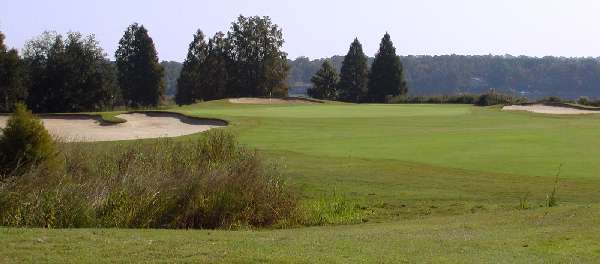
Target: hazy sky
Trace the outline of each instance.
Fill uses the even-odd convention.
[[[376,52],[380,39],[386,31],[390,33],[398,51],[401,55],[442,54],[503,54],[541,56],[549,55],[562,56],[600,56],[600,1],[592,0],[371,0],[364,1],[346,0],[298,0],[294,1],[260,0],[219,0],[215,1],[169,0],[104,0],[100,1],[72,0],[3,0],[0,16],[0,30],[4,32],[9,46],[19,48],[28,40],[38,35],[45,30],[53,30],[63,33],[70,30],[79,31],[85,34],[94,33],[111,58],[126,27],[134,21],[145,25],[156,44],[161,60],[183,60],[193,33],[200,27],[208,36],[217,31],[227,31],[231,22],[239,15],[266,15],[283,28],[286,43],[284,48],[291,58],[302,56],[317,58],[346,53],[350,43],[356,36],[362,42],[366,53],[371,56]]]

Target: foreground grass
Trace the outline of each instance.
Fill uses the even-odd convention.
[[[356,225],[303,228],[284,230],[238,231],[117,230],[109,229],[81,230],[2,229],[0,236],[0,262],[28,261],[33,262],[169,262],[246,263],[281,262],[285,263],[422,262],[522,262],[594,262],[600,255],[600,245],[595,238],[599,235],[600,177],[596,174],[600,169],[600,116],[550,116],[537,114],[502,112],[494,108],[481,108],[464,105],[361,105],[339,104],[297,105],[238,105],[217,101],[169,110],[190,115],[225,119],[231,122],[229,129],[238,135],[242,143],[257,148],[271,160],[285,165],[284,171],[294,186],[301,190],[305,201],[317,200],[334,192],[357,204],[365,216],[366,223]],[[563,164],[558,192],[559,208],[541,208],[554,185],[554,176],[560,164]],[[524,196],[532,210],[516,210]]]
[[[600,211],[598,207],[567,206],[559,208],[524,211],[508,211],[422,219],[391,223],[281,230],[243,231],[126,230],[108,229],[62,230],[28,229],[0,229],[0,262],[51,263],[75,262],[80,263],[122,263],[139,262],[150,263],[173,262],[200,263],[420,263],[524,263],[559,262],[570,263],[595,262],[600,251],[600,243],[597,238],[600,233]]]

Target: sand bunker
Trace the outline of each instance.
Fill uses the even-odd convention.
[[[317,102],[319,101],[300,98],[282,98],[284,99],[276,98],[236,98],[234,99],[229,99],[230,104],[231,103],[242,104],[306,104],[319,103]]]
[[[128,121],[120,124],[103,124],[99,118],[72,115],[63,117],[55,116],[42,118],[44,125],[53,136],[68,142],[85,142],[108,141],[171,137],[183,136],[206,131],[213,128],[222,127],[227,126],[226,122],[218,120],[207,120],[190,118],[185,116],[171,113],[128,113],[117,116]],[[8,118],[7,116],[0,116],[0,127],[4,127]]]
[[[572,115],[589,114],[593,114],[600,113],[600,111],[588,110],[579,109],[567,107],[559,106],[551,106],[539,104],[533,105],[518,105],[506,106],[501,109],[504,111],[527,111],[537,113],[547,114],[564,115]]]

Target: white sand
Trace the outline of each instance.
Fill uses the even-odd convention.
[[[527,111],[537,113],[547,114],[564,115],[570,115],[591,114],[595,114],[600,113],[600,111],[578,109],[566,107],[553,106],[549,106],[540,104],[534,105],[518,105],[506,106],[501,109],[504,111]]]
[[[126,123],[106,125],[102,125],[99,119],[90,117],[79,117],[75,116],[59,117],[48,117],[42,118],[44,125],[54,137],[70,142],[85,142],[108,141],[141,139],[167,137],[174,137],[193,134],[206,131],[213,128],[222,127],[226,126],[226,122],[215,120],[206,120],[194,119],[170,113],[153,113],[149,114],[134,113],[130,114],[122,114],[117,117],[127,120]],[[0,127],[4,127],[8,118],[7,116],[0,116]]]
[[[234,99],[229,99],[230,104],[231,103],[242,104],[310,104],[315,103],[308,100],[299,99],[293,98],[284,99],[274,98],[236,98]]]

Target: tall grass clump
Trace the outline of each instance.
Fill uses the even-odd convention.
[[[324,195],[318,198],[303,201],[297,208],[282,225],[295,226],[319,226],[328,225],[351,224],[357,224],[365,221],[365,214],[358,204],[348,200],[343,196],[335,192],[331,193],[333,194]]]
[[[559,185],[559,179],[563,165],[561,164],[558,169],[558,171],[555,177],[554,185],[552,190],[546,197],[546,201],[545,206],[548,207],[554,207],[558,206],[558,202],[557,193]]]
[[[531,208],[530,202],[529,201],[529,197],[530,193],[527,193],[519,199],[519,204],[518,209],[522,210],[526,210]]]
[[[109,144],[60,144],[60,154],[64,159],[64,165],[60,171],[50,176],[40,173],[39,167],[32,167],[20,177],[9,177],[0,183],[0,224],[7,226],[53,227],[185,228],[227,228],[268,226],[288,217],[296,208],[296,197],[275,166],[267,165],[258,153],[239,144],[232,134],[219,130],[215,130],[194,141],[176,141],[167,139]]]

